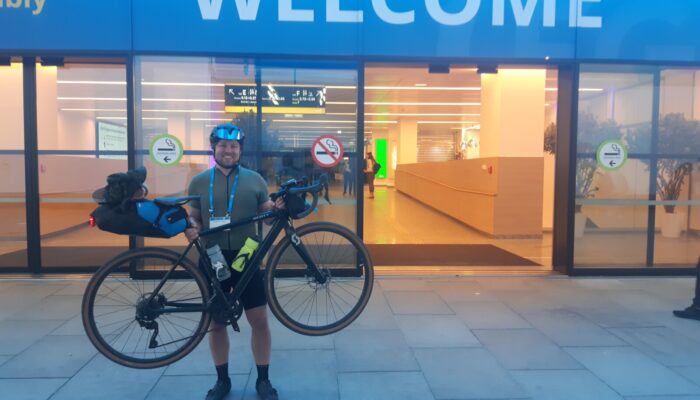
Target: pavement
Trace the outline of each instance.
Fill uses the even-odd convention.
[[[323,337],[307,337],[290,332],[270,316],[273,333],[273,355],[269,374],[282,399],[451,399],[576,399],[681,400],[700,399],[700,322],[672,317],[671,310],[687,306],[693,296],[693,278],[573,278],[558,276],[478,277],[378,278],[369,306],[355,323],[339,333]],[[137,370],[116,365],[98,353],[84,335],[79,310],[86,279],[0,279],[0,399],[22,400],[135,399],[202,399],[216,378],[205,340],[193,353],[177,363],[159,369]],[[230,369],[233,386],[229,399],[255,399],[254,388],[256,372],[249,344],[250,327],[242,320],[242,333],[230,332],[232,343]]]

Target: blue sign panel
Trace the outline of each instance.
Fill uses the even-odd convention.
[[[104,51],[129,51],[131,47],[131,5],[129,1],[117,0],[0,0],[0,51],[9,50],[77,50]]]
[[[652,60],[700,62],[700,1],[692,0],[282,0],[0,0],[0,52],[11,50],[27,50],[132,51],[142,53],[171,53],[201,55],[284,55],[337,57],[400,57],[434,59],[471,58],[509,60],[602,60],[628,62]]]
[[[577,45],[577,58],[622,61],[635,60],[700,61],[700,0],[603,0],[593,4],[586,4],[587,12],[602,16],[601,29],[581,29],[578,34]]]

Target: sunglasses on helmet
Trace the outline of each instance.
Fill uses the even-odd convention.
[[[244,138],[245,135],[243,133],[238,127],[234,126],[223,126],[215,128],[212,132],[211,137],[216,138],[222,140],[235,140],[239,141]]]

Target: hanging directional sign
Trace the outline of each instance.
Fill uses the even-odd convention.
[[[179,139],[171,135],[165,134],[163,135],[157,136],[151,141],[150,148],[150,158],[157,164],[163,166],[172,166],[178,164],[183,155],[183,147]]]
[[[339,139],[331,135],[324,135],[315,140],[311,147],[312,158],[317,165],[324,168],[328,168],[336,166],[341,162],[343,155],[343,146]]]
[[[326,96],[326,88],[321,86],[284,86],[271,84],[261,86],[262,96],[262,112],[267,113],[319,114],[325,114]],[[225,112],[241,112],[256,111],[258,90],[255,85],[243,84],[226,84],[225,89]]]
[[[602,168],[608,170],[613,171],[621,168],[627,159],[627,149],[621,141],[617,140],[607,140],[600,144],[598,147],[596,156],[598,165]]]

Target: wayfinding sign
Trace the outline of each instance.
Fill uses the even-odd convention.
[[[322,86],[295,86],[265,85],[261,87],[262,93],[262,111],[266,113],[320,114],[325,114],[326,96],[326,88]],[[226,84],[225,89],[225,111],[235,113],[256,111],[258,91],[255,85],[243,84]]]
[[[166,134],[155,137],[152,141],[150,147],[150,156],[153,162],[162,166],[172,166],[177,164],[183,156],[183,148],[182,144],[177,137],[167,134]]]
[[[600,144],[597,150],[596,158],[599,166],[607,170],[613,171],[621,168],[627,159],[627,149],[621,141],[617,140],[607,140]]]

